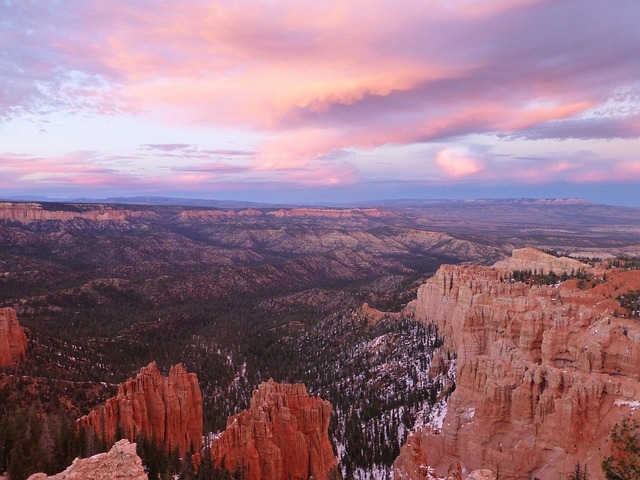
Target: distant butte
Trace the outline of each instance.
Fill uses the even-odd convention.
[[[83,219],[98,222],[111,221],[122,222],[132,217],[151,216],[150,212],[135,211],[118,208],[114,208],[106,205],[56,204],[52,207],[46,209],[45,204],[38,203],[0,202],[0,220],[4,220],[24,223],[28,223],[38,221],[66,221],[79,219]]]

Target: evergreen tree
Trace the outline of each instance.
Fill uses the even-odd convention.
[[[610,434],[610,438],[612,442],[612,455],[605,458],[602,464],[603,471],[607,480],[636,480],[640,478],[640,424],[635,420],[631,420],[626,418],[620,423],[614,425]]]
[[[191,458],[191,454],[185,454],[182,460],[180,471],[178,476],[179,480],[195,480],[196,478],[195,470]]]
[[[589,480],[589,479],[588,471],[585,463],[584,468],[582,468],[580,463],[579,461],[576,465],[574,472],[570,473],[569,480]]]

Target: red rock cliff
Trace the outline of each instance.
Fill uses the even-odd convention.
[[[22,362],[26,359],[27,339],[22,326],[20,326],[15,310],[11,308],[0,308],[0,367],[7,367]]]
[[[430,467],[436,475],[445,476],[450,466],[460,461],[464,473],[484,467],[500,473],[500,479],[566,478],[578,462],[587,464],[589,472],[597,476],[603,456],[607,453],[607,441],[611,426],[626,416],[640,417],[640,324],[634,320],[614,317],[613,311],[620,307],[615,299],[618,293],[640,288],[640,271],[607,271],[607,281],[587,290],[578,289],[574,279],[559,286],[532,286],[507,280],[510,272],[499,268],[443,266],[420,290],[414,307],[418,319],[437,324],[448,346],[457,353],[457,387],[449,400],[447,413],[441,432],[419,431],[410,436],[394,466],[395,478],[412,479],[427,478]],[[591,271],[596,277],[603,272]]]
[[[199,451],[202,446],[203,417],[202,412],[202,397],[196,375],[186,371],[184,367],[180,364],[171,367],[168,377],[162,377],[154,361],[146,367],[142,368],[138,376],[123,383],[119,386],[117,395],[98,408],[78,420],[79,426],[84,427],[86,431],[106,440],[108,444],[113,444],[118,425],[124,436],[133,442],[137,434],[143,434],[149,437],[154,437],[167,452],[178,448],[181,455],[192,450]]]
[[[320,480],[327,479],[331,469],[336,467],[337,463],[328,435],[329,421],[332,407],[330,403],[317,397],[310,397],[304,384],[279,384],[271,380],[261,384],[252,396],[249,409],[228,419],[226,430],[214,439],[211,446],[211,455],[218,467],[222,464],[232,472],[237,468],[243,471],[245,480],[295,480],[313,478]]]

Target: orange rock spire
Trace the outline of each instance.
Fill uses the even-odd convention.
[[[132,441],[139,434],[155,438],[166,451],[171,451],[177,448],[182,456],[189,451],[199,451],[202,446],[203,417],[202,412],[202,398],[196,375],[187,372],[181,363],[171,367],[168,377],[162,377],[154,361],[142,369],[137,377],[120,384],[117,395],[98,408],[78,420],[78,425],[85,428],[87,433],[105,439],[109,445],[114,441],[118,426],[124,437]]]
[[[241,469],[246,480],[306,480],[311,477],[320,480],[327,479],[331,470],[336,468],[337,462],[328,435],[329,420],[332,409],[330,402],[309,395],[303,384],[279,384],[271,380],[263,383],[254,392],[248,409],[228,419],[226,430],[213,440],[211,447],[211,457],[219,467],[222,463],[228,470]]]
[[[22,326],[20,326],[15,310],[11,308],[0,308],[0,367],[7,367],[22,362],[26,359],[27,339]]]

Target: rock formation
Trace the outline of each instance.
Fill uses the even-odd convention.
[[[228,419],[226,430],[213,439],[211,446],[211,456],[216,465],[223,466],[231,471],[238,469],[242,471],[246,480],[293,480],[313,478],[320,480],[327,479],[331,470],[336,467],[337,463],[328,435],[329,421],[332,407],[330,403],[317,397],[310,397],[304,384],[279,384],[270,379],[269,382],[263,383],[254,392],[248,409]]]
[[[272,215],[278,217],[315,217],[338,218],[346,218],[366,216],[377,217],[381,217],[392,216],[389,212],[373,208],[356,209],[348,208],[343,209],[321,208],[291,208],[289,209],[281,209],[267,212],[268,215]]]
[[[41,473],[31,475],[27,480],[110,480],[114,479],[123,480],[147,480],[148,478],[144,471],[141,460],[136,453],[136,444],[124,439],[114,444],[109,452],[96,455],[89,458],[76,458],[71,465],[64,472],[51,476]]]
[[[154,439],[168,452],[178,449],[181,455],[191,451],[199,451],[202,446],[203,417],[202,412],[202,397],[196,375],[187,372],[181,364],[172,366],[167,377],[161,375],[154,361],[146,367],[142,368],[138,376],[119,385],[117,396],[111,398],[104,404],[78,420],[78,426],[84,428],[88,435],[94,435],[110,444],[114,441],[118,428],[124,437],[132,441],[141,434]]]
[[[94,204],[87,205],[81,204],[56,204],[54,208],[50,209],[43,207],[42,203],[0,202],[0,220],[5,220],[23,223],[28,223],[36,221],[64,221],[78,219],[84,219],[98,222],[105,221],[114,221],[121,222],[131,218],[153,215],[149,212],[136,211],[110,207],[106,205]]]
[[[11,308],[0,308],[0,367],[8,367],[24,361],[26,359],[27,339],[23,328],[19,323],[15,310]]]
[[[427,479],[429,472],[445,478],[451,465],[459,460],[464,474],[483,467],[498,473],[500,479],[565,478],[579,462],[586,464],[590,472],[599,472],[611,426],[626,416],[640,418],[640,324],[635,320],[617,317],[612,314],[620,306],[614,297],[626,291],[640,289],[640,271],[607,271],[607,280],[587,290],[579,289],[574,279],[557,286],[530,285],[509,280],[510,272],[499,267],[513,263],[502,262],[493,267],[444,266],[420,289],[414,307],[417,319],[437,324],[448,348],[457,353],[457,387],[448,402],[448,409],[441,432],[422,430],[411,435],[394,465],[395,478]],[[548,261],[547,255],[540,253],[533,265]],[[592,278],[601,278],[603,272],[591,268]],[[530,267],[519,263],[515,268]]]
[[[179,219],[216,220],[223,217],[246,216],[259,216],[266,215],[279,218],[292,217],[344,218],[343,219],[371,217],[388,217],[393,215],[390,212],[383,210],[372,208],[346,208],[342,209],[322,208],[291,208],[272,210],[259,210],[251,208],[240,210],[202,209],[185,210],[179,214]]]
[[[376,309],[369,306],[368,303],[364,303],[361,307],[353,312],[352,317],[354,320],[363,318],[366,319],[368,325],[374,325],[386,318],[397,320],[401,318],[401,313],[397,312],[384,312]]]
[[[466,480],[496,480],[496,474],[490,470],[486,469],[482,469],[471,472]]]
[[[540,274],[544,273],[555,272],[556,274],[576,272],[581,269],[590,269],[590,266],[569,257],[558,257],[545,253],[533,248],[513,249],[512,256],[504,260],[497,262],[493,267],[508,270],[537,270]]]

